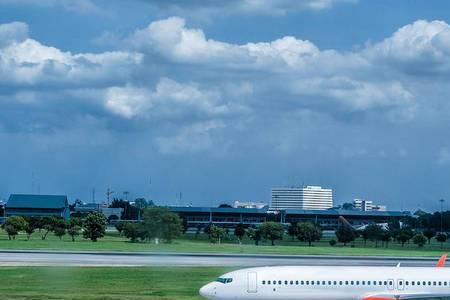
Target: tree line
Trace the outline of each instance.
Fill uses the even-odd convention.
[[[421,231],[417,231],[409,227],[401,227],[399,221],[389,223],[386,227],[375,224],[366,225],[362,230],[357,230],[345,223],[341,223],[335,231],[335,238],[329,240],[329,245],[334,246],[340,243],[345,246],[349,244],[354,243],[357,238],[362,238],[366,247],[367,241],[375,242],[375,247],[388,247],[389,243],[395,241],[399,243],[403,247],[411,242],[419,247],[423,247],[426,243],[430,243],[433,237],[442,244],[447,241],[448,237],[445,233],[438,233],[432,229],[428,229]],[[265,240],[270,241],[271,245],[275,245],[276,240],[282,240],[285,234],[289,235],[294,240],[298,240],[312,246],[314,242],[320,241],[323,237],[322,230],[319,226],[311,222],[305,222],[291,223],[287,228],[281,223],[269,221],[263,223],[257,227],[247,227],[242,224],[238,224],[234,229],[234,235],[241,244],[245,236],[254,241],[255,245],[259,245],[261,240]],[[230,236],[230,230],[222,227],[210,224],[204,229],[204,233],[207,234],[211,242],[219,244]]]
[[[31,236],[37,232],[40,236],[42,240],[46,240],[47,236],[52,233],[61,240],[66,234],[70,236],[73,242],[74,242],[81,233],[85,239],[89,239],[94,242],[105,236],[107,221],[103,214],[96,212],[88,214],[85,218],[71,218],[69,221],[59,217],[50,216],[42,217],[32,217],[12,216],[8,218],[2,226],[8,235],[9,240],[15,240],[17,235],[21,232],[25,232],[28,240],[30,240]]]
[[[169,243],[180,236],[180,235],[186,231],[187,225],[183,226],[184,222],[178,215],[170,211],[170,209],[165,207],[158,207],[150,207],[143,210],[142,222],[136,223],[127,223],[119,222],[116,224],[116,228],[120,234],[127,238],[133,243],[140,242],[148,242],[153,241],[158,242],[160,241]]]

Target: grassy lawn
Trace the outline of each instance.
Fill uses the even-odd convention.
[[[304,243],[293,241],[287,236],[283,241],[277,241],[277,246],[270,246],[268,242],[262,242],[260,246],[256,246],[249,240],[244,240],[243,245],[239,245],[234,239],[229,240],[219,245],[209,243],[205,236],[199,236],[197,239],[192,236],[186,236],[173,242],[172,244],[132,243],[115,233],[108,233],[106,237],[95,243],[80,237],[73,243],[67,235],[61,240],[50,234],[45,241],[41,240],[39,233],[37,231],[28,242],[25,235],[20,235],[14,240],[10,241],[4,232],[0,230],[0,249],[38,249],[71,250],[116,251],[168,252],[213,253],[241,253],[301,255],[315,254],[316,255],[382,255],[403,256],[439,256],[444,252],[450,250],[450,246],[448,243],[444,244],[444,248],[440,250],[440,244],[433,242],[423,248],[419,248],[413,244],[407,245],[403,248],[397,243],[391,242],[388,248],[382,247],[375,248],[374,244],[369,242],[365,247],[361,240],[357,240],[354,247],[346,246],[348,247],[339,246],[333,247],[329,246],[327,238],[311,247],[307,247]]]
[[[18,267],[16,268],[0,268],[0,276],[1,280],[0,293],[2,299],[29,300],[47,299],[72,300],[100,300],[162,299],[167,300],[174,299],[201,299],[197,292],[201,286],[230,270],[223,268],[137,268],[54,268],[30,267]]]

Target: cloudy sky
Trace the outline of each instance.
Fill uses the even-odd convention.
[[[128,0],[0,0],[0,198],[7,198],[10,193],[63,193],[74,199],[90,200],[93,187],[98,201],[103,199],[109,185],[119,197],[126,190],[133,196],[152,197],[158,204],[211,205],[238,200],[269,201],[271,187],[298,184],[320,185],[334,189],[336,203],[342,203],[360,197],[386,204],[392,209],[438,209],[440,198],[450,199],[450,2],[424,0],[298,0],[191,0]]]

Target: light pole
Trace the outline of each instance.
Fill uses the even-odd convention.
[[[440,211],[440,233],[444,232],[443,231],[443,204],[445,200],[443,199],[441,199],[439,200],[441,208]]]

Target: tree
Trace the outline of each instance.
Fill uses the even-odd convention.
[[[391,220],[388,224],[387,229],[390,235],[393,239],[397,239],[397,236],[400,234],[401,230],[401,226],[399,220]]]
[[[429,228],[423,231],[423,235],[427,238],[428,242],[429,245],[431,243],[431,239],[436,235],[436,233],[433,229]]]
[[[123,233],[126,238],[130,239],[131,242],[134,243],[138,241],[138,239],[144,240],[146,239],[144,227],[142,224],[130,223],[125,223],[123,229]]]
[[[284,230],[283,225],[279,223],[275,222],[264,222],[261,226],[261,234],[263,238],[271,241],[271,245],[274,246],[275,244],[275,240],[280,240],[283,238]]]
[[[330,246],[334,247],[335,245],[336,247],[337,241],[335,239],[331,239],[329,242]]]
[[[362,230],[359,230],[359,234],[363,240],[364,242],[364,246],[366,246],[367,242],[367,241],[369,238],[369,237],[368,233],[366,229],[367,229],[367,227]]]
[[[441,248],[443,247],[443,243],[445,243],[447,241],[448,237],[445,233],[438,233],[436,236],[436,240],[441,243]]]
[[[342,209],[345,210],[353,210],[354,208],[353,204],[351,203],[345,203],[342,205]]]
[[[54,231],[54,235],[58,237],[61,241],[62,239],[62,238],[66,233],[66,228],[64,227],[57,226],[59,227],[55,227],[53,233]]]
[[[382,230],[380,234],[380,240],[381,240],[387,249],[388,245],[392,238],[390,230],[384,229],[382,227],[381,231]]]
[[[156,207],[150,207],[144,210],[144,217],[143,221],[144,229],[146,232],[146,237],[149,239],[162,239],[166,242],[169,243],[174,239],[180,236],[182,232],[182,222],[179,216],[175,213],[171,212],[169,208],[154,206]]]
[[[221,204],[217,207],[222,208],[232,208],[232,206],[228,204],[224,203]]]
[[[64,235],[66,234],[67,224],[65,220],[61,219],[55,219],[53,225],[52,230],[55,236],[56,236],[61,240]]]
[[[250,228],[247,231],[247,236],[254,241],[256,246],[258,246],[261,239],[261,231],[260,229]]]
[[[85,219],[83,223],[83,236],[85,239],[89,239],[94,242],[98,242],[96,241],[100,238],[103,238],[105,234],[107,221],[104,215],[98,212],[93,212],[88,215]]]
[[[130,204],[130,202],[122,199],[114,199],[109,207],[114,208],[123,208],[123,211],[121,215],[121,219],[124,220],[137,220],[140,216],[139,217],[140,212],[140,208]]]
[[[381,238],[383,234],[383,228],[380,226],[376,224],[371,224],[366,227],[366,228],[369,239],[370,240],[373,242],[375,242],[375,247],[379,246],[378,245],[378,241],[382,239]]]
[[[242,240],[246,233],[245,226],[241,223],[237,225],[234,231],[234,235],[238,238],[239,244],[242,244]]]
[[[417,234],[413,237],[413,243],[419,246],[419,247],[423,247],[427,241],[427,238],[421,233]]]
[[[322,237],[322,233],[321,229],[317,226],[311,223],[307,222],[308,223],[298,223],[297,226],[298,235],[297,236],[298,239],[303,242],[307,242],[310,247],[313,243],[311,242],[319,241]]]
[[[124,226],[128,223],[122,222],[117,222],[115,225],[116,230],[119,232],[119,235],[122,235],[122,230],[123,232]]]
[[[13,239],[14,241],[16,236],[20,231],[24,230],[27,225],[27,223],[23,217],[19,216],[14,216],[7,218],[7,219],[4,224],[4,228],[8,235],[9,240]]]
[[[32,234],[34,233],[35,229],[31,223],[29,222],[27,222],[24,228],[25,233],[26,231],[27,236],[27,240],[30,240]]]
[[[222,240],[226,235],[226,233],[225,229],[214,225],[210,227],[210,234],[211,240],[212,242],[220,244]]]
[[[354,241],[355,239],[355,231],[349,225],[341,223],[335,232],[335,234],[339,242],[344,244],[345,247],[346,245],[346,244]]]
[[[58,221],[59,220],[55,217],[51,216],[49,216],[41,218],[40,223],[42,227],[41,236],[41,238],[42,240],[46,240],[47,235],[52,231],[54,230],[55,226],[55,225]]]
[[[67,233],[71,236],[72,242],[75,242],[75,237],[80,235],[81,227],[77,225],[73,225],[75,226],[71,226],[67,229]]]
[[[401,230],[398,234],[396,238],[401,244],[403,248],[405,246],[403,245],[411,239],[411,235],[405,230]]]
[[[290,237],[291,235],[292,241],[294,241],[294,240],[298,235],[298,227],[296,222],[291,222],[288,228],[287,232]]]

